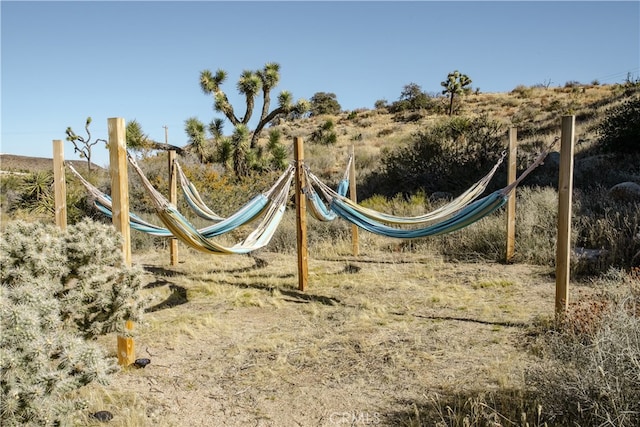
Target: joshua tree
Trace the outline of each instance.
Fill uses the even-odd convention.
[[[471,90],[470,86],[473,81],[466,75],[461,73],[457,70],[448,74],[447,80],[440,83],[445,88],[442,92],[443,95],[449,95],[449,104],[448,113],[451,117],[453,111],[454,96],[459,95],[468,94]]]
[[[276,63],[267,63],[262,70],[253,71],[245,70],[241,75],[236,86],[240,94],[245,96],[245,112],[241,119],[237,116],[233,107],[230,103],[226,94],[221,88],[227,77],[226,71],[220,69],[214,74],[209,70],[205,70],[200,73],[200,85],[203,93],[213,95],[215,111],[222,113],[231,123],[235,127],[231,140],[233,150],[238,152],[233,154],[234,162],[234,169],[237,176],[244,176],[248,171],[248,156],[256,152],[258,138],[266,125],[277,117],[292,113],[303,114],[309,110],[310,106],[309,102],[303,99],[293,105],[291,92],[283,91],[278,95],[278,107],[270,111],[271,91],[279,82],[280,76],[279,72],[280,66]],[[255,107],[255,99],[261,90],[263,99],[261,111],[258,123],[253,131],[247,128]],[[209,126],[209,130],[221,131],[221,122],[214,122]],[[250,141],[249,146],[246,148],[246,141]],[[216,133],[211,132],[215,138]],[[216,136],[220,137],[219,131]],[[191,135],[187,129],[187,134]]]
[[[74,151],[79,154],[81,158],[85,158],[87,160],[88,172],[91,173],[91,159],[93,146],[100,141],[106,143],[107,141],[103,139],[97,139],[91,143],[91,134],[89,128],[92,120],[91,117],[87,117],[85,125],[85,130],[87,134],[86,138],[75,134],[71,127],[67,127],[66,132],[67,136],[66,140],[71,142],[74,147]]]

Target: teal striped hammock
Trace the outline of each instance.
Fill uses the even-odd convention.
[[[458,202],[465,201],[464,206],[454,210],[454,206],[461,203],[450,204],[436,211],[417,217],[397,217],[363,207],[334,191],[323,183],[310,171],[306,172],[308,178],[320,188],[332,211],[341,218],[363,229],[375,234],[400,239],[413,239],[444,234],[456,231],[468,226],[491,214],[503,206],[507,201],[512,190],[534,169],[542,163],[548,153],[546,150],[511,184],[484,197],[468,203],[468,196],[487,184],[500,162],[478,183],[457,198]],[[412,228],[400,228],[399,225],[412,226]],[[427,224],[416,228],[415,224]]]
[[[185,199],[195,213],[202,218],[213,221],[221,221],[225,220],[208,207],[202,198],[199,192],[183,171],[178,162],[174,161],[181,186]]]
[[[331,211],[323,201],[315,190],[307,175],[306,177],[303,192],[308,203],[308,212],[317,220],[323,222],[327,222],[335,220],[337,216],[335,212]],[[338,184],[336,192],[342,196],[346,196],[349,186],[349,172],[353,159],[350,155],[342,178]],[[305,174],[307,174],[308,167],[304,167]]]
[[[484,193],[489,183],[504,160],[507,152],[503,152],[490,171],[468,189],[446,205],[423,215],[408,217],[397,216],[373,210],[354,203],[345,197],[347,188],[341,193],[339,188],[337,192],[345,202],[349,204],[351,209],[358,211],[361,215],[375,221],[393,225],[416,225],[433,223],[444,219],[468,205]],[[324,195],[326,200],[331,200],[331,196],[326,195],[332,193],[326,189],[326,185],[316,176],[310,172],[309,168],[305,168],[306,194],[310,194],[314,197],[307,196],[312,210],[312,214],[316,219],[327,221],[334,219],[337,215],[320,198],[313,186],[317,186]],[[315,212],[320,211],[320,217]],[[341,183],[346,180],[347,174]]]
[[[293,179],[295,169],[291,164],[270,190],[269,202],[265,208],[263,218],[257,226],[246,238],[236,245],[229,247],[224,246],[213,241],[189,222],[161,193],[154,188],[142,171],[133,157],[128,155],[129,162],[140,178],[155,207],[157,215],[173,236],[194,249],[211,254],[246,254],[268,245],[283,217],[289,197],[291,183]]]
[[[251,222],[264,212],[281,180],[287,175],[286,171],[269,190],[254,197],[237,211],[232,215],[215,224],[199,229],[198,232],[209,238],[221,235],[236,229]],[[113,216],[112,211],[112,200],[110,196],[102,192],[85,179],[75,170],[71,164],[68,164],[69,169],[80,181],[87,190],[94,197],[94,206],[105,215],[111,218]],[[159,237],[173,237],[172,233],[169,229],[153,224],[130,212],[129,215],[130,223],[130,227],[135,230]]]

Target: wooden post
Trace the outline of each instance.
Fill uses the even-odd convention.
[[[66,185],[64,160],[63,140],[53,140],[53,159],[54,185],[55,217],[56,225],[63,230],[67,227]]]
[[[177,180],[175,163],[176,151],[174,150],[169,150],[168,153],[169,179],[169,200],[173,205],[177,205]],[[174,266],[178,264],[178,240],[175,238],[170,238],[170,265]]]
[[[516,199],[516,188],[510,194],[507,205],[507,229],[506,252],[505,261],[508,263],[512,261],[515,251],[515,247]],[[509,138],[508,154],[507,185],[509,185],[516,180],[517,168],[517,128],[513,127],[508,130],[508,140]]]
[[[123,118],[108,118],[110,165],[113,223],[117,231],[121,233],[123,238],[122,250],[124,263],[128,266],[132,264],[131,255],[129,211],[128,172],[127,163],[125,122]],[[133,338],[118,336],[117,341],[118,364],[128,366],[135,362],[135,348]],[[127,320],[125,326],[127,330],[133,330],[133,321]]]
[[[306,200],[303,194],[303,190],[305,185],[303,169],[304,165],[303,139],[299,137],[294,137],[294,159],[296,164],[295,179],[296,224],[298,256],[298,275],[299,283],[298,290],[305,291],[307,287],[308,277],[308,256],[307,237],[306,214]]]
[[[559,199],[558,214],[556,260],[556,292],[555,305],[556,317],[567,311],[569,298],[568,287],[570,276],[571,230],[572,204],[573,176],[573,156],[575,132],[575,116],[562,116],[560,161],[559,174],[558,195]]]
[[[357,203],[356,182],[355,154],[354,146],[353,144],[351,147],[351,161],[349,175],[349,187],[350,199],[355,203]],[[359,256],[359,243],[358,226],[352,223],[351,227],[352,233],[352,250],[353,256]]]

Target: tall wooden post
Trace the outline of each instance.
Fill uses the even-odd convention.
[[[556,260],[556,292],[555,305],[556,317],[567,311],[569,298],[568,287],[570,276],[571,230],[572,204],[574,147],[575,129],[575,116],[562,116],[560,160],[558,194],[559,199],[558,214]]]
[[[123,118],[108,118],[110,165],[113,223],[117,231],[121,233],[123,238],[122,248],[124,264],[131,266],[131,253],[129,211],[128,172],[127,163],[125,122]],[[118,364],[128,366],[135,362],[135,348],[133,338],[118,336],[117,341]],[[125,326],[127,330],[133,330],[133,321],[127,320]]]
[[[350,199],[355,203],[357,203],[356,182],[355,154],[354,146],[353,144],[351,147],[351,161],[349,175],[349,187]],[[352,233],[352,250],[353,256],[359,256],[359,236],[358,234],[359,230],[357,225],[353,224],[351,225]]]
[[[308,281],[308,255],[307,236],[306,213],[306,200],[303,194],[303,190],[305,185],[303,169],[304,165],[303,139],[299,137],[294,137],[294,159],[296,164],[295,177],[296,224],[298,256],[298,278],[299,284],[298,288],[301,292],[306,290]]]
[[[511,262],[515,253],[515,235],[516,213],[516,189],[514,188],[509,197],[506,210],[507,216],[507,228],[506,251],[505,262]],[[508,186],[516,180],[517,168],[517,128],[513,127],[508,130],[508,158],[507,181]]]
[[[169,200],[173,205],[177,205],[177,180],[175,163],[176,151],[174,150],[169,150],[168,153],[169,181]],[[171,238],[169,243],[170,245],[170,265],[174,266],[178,264],[178,240],[175,238]],[[166,126],[165,131],[166,133]]]
[[[55,217],[56,225],[63,230],[67,228],[67,216],[66,193],[66,183],[64,161],[63,140],[53,140],[53,160],[54,182],[54,187]]]

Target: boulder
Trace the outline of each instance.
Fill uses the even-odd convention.
[[[616,185],[609,189],[608,194],[613,200],[624,202],[640,202],[640,185],[634,182],[623,182]]]

